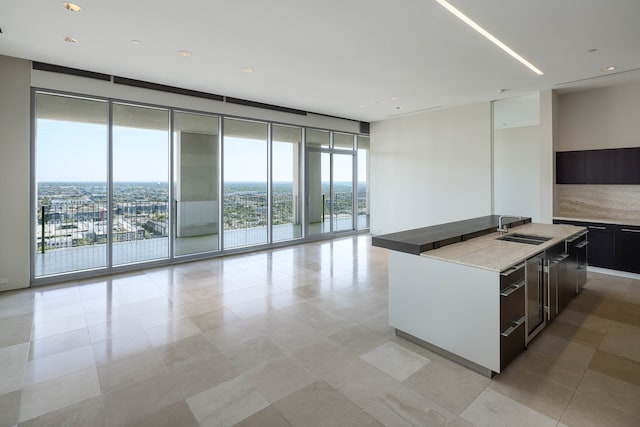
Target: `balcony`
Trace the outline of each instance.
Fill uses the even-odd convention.
[[[45,276],[107,267],[107,241],[109,218],[105,202],[89,202],[70,205],[47,206],[39,211],[36,233],[35,278]],[[168,205],[166,201],[139,201],[113,204],[113,228],[112,265],[117,266],[153,260],[167,259],[169,255],[169,236]],[[230,195],[225,198],[224,246],[228,249],[267,244],[267,212],[266,195]],[[298,205],[291,194],[274,194],[273,203],[272,242],[300,239],[302,235],[302,226],[297,209],[291,207]],[[176,238],[174,244],[175,256],[217,251],[219,247],[219,235],[215,233]],[[331,224],[329,199],[325,198],[325,212],[321,220],[309,224],[309,234],[329,233]],[[353,230],[353,225],[350,210],[336,210],[333,222],[334,231]],[[359,195],[357,229],[367,229],[369,224],[364,194]],[[351,194],[335,193],[334,206],[350,205]]]

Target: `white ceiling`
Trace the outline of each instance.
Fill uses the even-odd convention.
[[[373,121],[438,107],[446,107],[521,95],[548,89],[571,89],[607,85],[623,80],[640,80],[640,0],[449,0],[452,4],[546,73],[539,77],[443,9],[435,0],[283,0],[259,1],[77,0],[83,11],[70,13],[56,0],[30,1],[3,1],[0,5],[0,54],[132,78],[364,121]],[[621,74],[606,76],[599,69],[613,64]],[[179,49],[193,52],[187,59],[176,55]],[[79,39],[75,45],[63,42],[65,35]],[[241,72],[243,67],[253,67],[254,73]],[[497,89],[509,89],[499,95]],[[574,84],[563,83],[584,80]]]

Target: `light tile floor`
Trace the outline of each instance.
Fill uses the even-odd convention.
[[[0,294],[0,427],[9,426],[298,426],[607,426],[640,426],[640,281],[592,273],[585,289],[550,326],[503,373],[490,380],[397,337],[387,323],[387,252],[372,246],[369,236],[357,236],[83,281]]]

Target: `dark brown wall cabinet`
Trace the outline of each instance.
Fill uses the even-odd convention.
[[[615,150],[615,165],[616,165],[614,174],[616,182],[620,184],[636,184],[640,183],[640,148],[629,148],[627,149],[619,149]]]
[[[556,184],[585,184],[585,158],[584,151],[570,151],[566,152],[556,152]]]
[[[588,151],[585,151],[585,164],[584,168],[585,174],[585,183],[592,184],[615,184],[615,171],[616,167],[615,162],[615,150],[592,150]]]
[[[640,184],[640,147],[633,148],[556,152],[556,184]]]

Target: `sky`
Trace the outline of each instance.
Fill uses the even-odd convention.
[[[106,182],[107,154],[107,125],[39,119],[37,123],[37,182]],[[115,182],[168,182],[168,146],[167,133],[163,131],[113,126],[113,170]],[[248,182],[265,181],[267,174],[267,147],[265,141],[234,138],[226,138],[224,148],[224,180],[231,182]],[[291,161],[293,150],[290,144],[273,144],[273,182],[287,182],[293,179]],[[334,164],[334,181],[351,181],[350,163],[336,157]],[[364,179],[364,174],[360,171],[359,181]],[[327,172],[324,176],[328,176],[328,165],[323,165]]]

